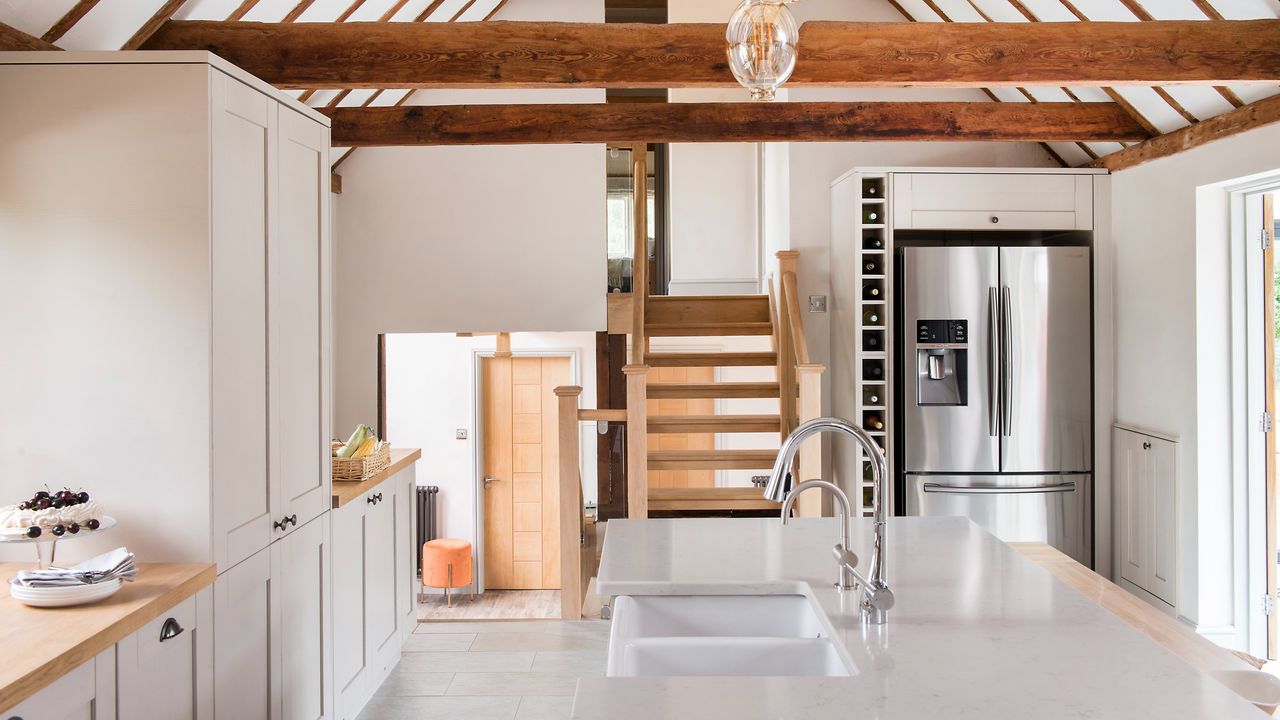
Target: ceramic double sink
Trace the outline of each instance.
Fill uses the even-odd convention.
[[[798,595],[660,595],[615,597],[607,669],[609,677],[672,676],[852,676],[856,670],[842,646],[833,639],[834,631],[826,617],[809,597]]]

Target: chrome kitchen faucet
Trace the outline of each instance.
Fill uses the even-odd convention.
[[[837,587],[848,588],[850,575],[862,589],[861,609],[864,620],[875,625],[887,622],[887,611],[894,606],[894,596],[884,579],[884,536],[886,524],[886,513],[883,501],[888,480],[887,461],[883,451],[864,430],[843,419],[832,417],[825,417],[808,421],[800,425],[787,437],[779,451],[763,495],[768,499],[783,503],[782,522],[786,524],[795,496],[811,487],[823,487],[833,491],[841,510],[841,541],[832,550],[842,572]],[[873,545],[868,576],[864,578],[856,569],[858,559],[848,548],[848,517],[850,505],[846,494],[832,483],[820,480],[802,482],[788,492],[783,481],[801,443],[811,435],[830,432],[843,433],[853,438],[872,461],[873,501]]]

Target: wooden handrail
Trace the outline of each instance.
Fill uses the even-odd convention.
[[[791,332],[791,344],[796,364],[805,365],[810,363],[809,355],[800,312],[797,288],[797,280],[794,272],[783,272],[781,280],[786,310],[789,316],[788,324]]]
[[[632,335],[631,364],[643,366],[647,342],[645,331],[645,315],[648,293],[647,190],[647,146],[643,143],[636,143],[632,148],[633,214],[632,296]]]

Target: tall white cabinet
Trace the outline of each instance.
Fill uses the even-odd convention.
[[[7,399],[0,430],[11,446],[0,461],[0,498],[24,497],[42,486],[84,488],[103,504],[120,525],[105,537],[68,544],[67,550],[83,556],[125,543],[144,561],[213,561],[220,572],[214,587],[214,718],[311,720],[332,717],[329,430],[329,132],[326,118],[207,53],[0,53],[0,85],[11,100],[0,107],[0,133],[22,140],[0,154],[0,303],[28,311],[0,314],[0,332],[19,341],[0,353],[0,393]]]

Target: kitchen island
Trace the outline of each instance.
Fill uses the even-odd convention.
[[[578,687],[572,716],[577,720],[704,716],[765,719],[874,717],[881,720],[935,718],[1027,719],[1078,718],[1105,719],[1262,718],[1266,715],[1204,672],[1192,666],[1023,555],[963,518],[893,518],[887,536],[887,580],[898,598],[885,626],[862,625],[855,595],[835,590],[836,566],[830,551],[836,540],[836,519],[822,518],[781,524],[775,519],[695,519],[610,522],[597,581],[602,595],[800,595],[809,598],[824,614],[854,668],[850,677],[614,677],[582,679]],[[854,519],[852,548],[866,563],[870,556],[870,522]]]

